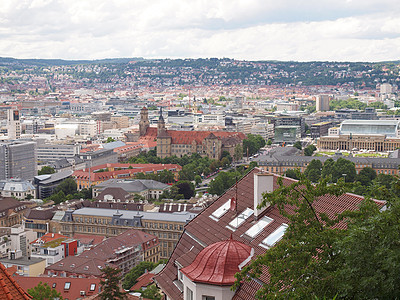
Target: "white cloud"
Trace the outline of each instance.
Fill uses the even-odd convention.
[[[257,59],[300,60],[331,60],[370,61],[400,59],[400,7],[395,0],[356,0],[352,1],[340,0],[310,0],[306,1],[288,0],[150,0],[10,0],[0,2],[0,56],[49,58],[88,59],[111,57],[131,57],[136,56],[149,57],[226,57],[253,60]]]

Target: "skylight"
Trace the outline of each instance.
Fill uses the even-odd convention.
[[[230,208],[231,199],[228,200],[228,201],[216,210],[209,216],[216,221],[226,213]]]
[[[94,291],[96,286],[96,284],[91,284],[90,287],[90,291]]]
[[[233,229],[233,230],[238,228],[243,222],[251,216],[254,212],[252,209],[248,208],[246,208],[243,212],[229,223],[229,229]]]
[[[288,225],[283,223],[273,232],[259,244],[263,247],[267,249],[268,249],[275,245],[283,236],[285,232],[288,227]]]
[[[261,219],[244,233],[251,238],[254,238],[268,225],[273,221],[273,219],[268,217],[264,217]]]
[[[71,282],[65,282],[64,290],[69,290],[71,285]]]

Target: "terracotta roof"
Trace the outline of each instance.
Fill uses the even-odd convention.
[[[101,243],[105,238],[104,236],[95,235],[83,234],[74,234],[73,237],[73,239],[79,240],[83,245],[89,245],[96,246],[96,245]]]
[[[134,291],[139,290],[144,287],[146,287],[153,282],[153,277],[156,275],[148,272],[147,272],[143,274],[138,278],[137,279],[137,283],[136,283],[131,287],[130,291]]]
[[[230,239],[212,244],[203,249],[196,257],[194,261],[188,266],[182,269],[181,272],[187,276],[192,282],[216,285],[232,285],[236,280],[234,275],[240,271],[239,267],[246,259],[250,257],[251,251],[251,247],[231,238]]]
[[[92,181],[104,181],[113,178],[118,178],[126,174],[131,174],[133,175],[139,173],[153,172],[153,173],[158,171],[175,169],[177,172],[183,168],[181,166],[174,164],[148,164],[132,165],[132,169],[127,168],[128,164],[123,164],[127,169],[104,172],[93,172],[94,170],[98,170],[104,167],[105,168],[112,167],[107,165],[96,166],[96,168],[91,168],[91,172],[90,176]],[[77,179],[89,180],[89,172],[88,168],[83,170],[78,170],[73,173],[73,176]],[[114,168],[121,168],[117,165],[121,164],[112,164]]]
[[[236,132],[216,131],[181,131],[167,130],[167,135],[172,138],[172,144],[192,144],[194,141],[197,144],[201,144],[207,138],[216,138],[220,139],[237,136],[241,140],[245,139],[245,134]]]
[[[22,287],[13,279],[4,266],[0,262],[0,299],[8,299],[12,300],[27,299],[32,299],[32,297],[26,293]]]
[[[261,254],[265,253],[266,249],[259,244],[284,223],[288,224],[288,219],[282,216],[274,205],[267,208],[262,212],[257,221],[266,216],[273,220],[264,226],[260,232],[252,238],[245,234],[255,223],[256,221],[253,215],[244,220],[236,229],[229,229],[228,224],[234,220],[237,216],[248,208],[254,209],[254,174],[261,171],[256,168],[238,182],[237,189],[233,186],[186,225],[185,229],[166,266],[154,279],[170,299],[183,299],[183,294],[173,283],[177,278],[177,264],[184,268],[192,264],[198,253],[208,246],[228,239],[232,235],[234,240],[240,241],[254,249],[254,257]],[[325,213],[330,217],[334,217],[345,210],[356,210],[363,199],[363,197],[347,193],[338,197],[327,195],[320,197],[315,203],[315,208],[318,213]],[[268,283],[269,277],[267,270],[264,270],[257,281],[244,282],[235,293],[234,299],[254,299],[255,292],[260,288],[263,283]],[[237,195],[237,213],[229,209],[217,219],[211,215],[224,204]],[[273,179],[273,189],[277,189],[278,185],[277,180],[279,176],[272,173]],[[295,181],[289,178],[283,178],[283,183],[288,186]],[[342,222],[338,224],[338,228],[346,228],[346,223]],[[290,213],[294,209],[288,206],[284,208]],[[384,205],[381,201],[378,205]]]
[[[41,282],[44,284],[45,283],[59,292],[64,299],[80,299],[87,296],[95,295],[99,293],[101,287],[99,278],[82,278],[60,277],[35,277],[15,276],[14,278],[16,282],[21,285],[21,287],[27,290],[36,286]],[[70,283],[68,290],[65,287],[68,282]]]

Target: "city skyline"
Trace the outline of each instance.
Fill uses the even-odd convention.
[[[307,1],[300,4],[295,1],[194,1],[196,0],[167,2],[155,0],[150,3],[143,1],[88,1],[35,0],[31,1],[9,1],[0,3],[0,33],[2,37],[0,48],[0,56],[20,58],[100,59],[115,57],[173,58],[190,58],[225,57],[248,60],[343,61],[379,61],[398,60],[400,56],[400,19],[399,15],[400,5],[395,1]]]

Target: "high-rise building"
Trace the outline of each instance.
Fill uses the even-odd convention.
[[[8,136],[9,140],[19,139],[21,134],[21,130],[20,117],[19,110],[15,109],[9,109],[7,112],[7,124]]]
[[[316,98],[316,111],[329,111],[329,107],[330,97],[329,95],[318,95]]]
[[[12,142],[0,143],[0,179],[19,178],[25,180],[32,180],[37,174],[36,144],[35,142],[21,141],[14,141]]]

